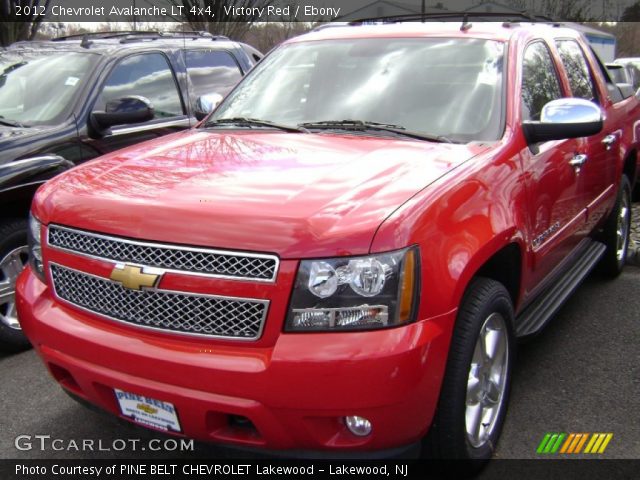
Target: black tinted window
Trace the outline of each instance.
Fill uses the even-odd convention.
[[[539,120],[541,111],[545,104],[552,100],[562,97],[561,88],[551,56],[547,47],[542,42],[537,42],[527,47],[524,55],[523,70],[522,99],[522,120]]]
[[[217,93],[225,96],[241,78],[242,74],[237,64],[233,58],[228,52],[222,51],[192,50],[186,52],[186,63],[193,90],[191,95],[194,100],[202,95]]]
[[[137,95],[142,96],[149,100],[154,108],[156,118],[169,117],[182,115],[183,111],[174,77],[164,56],[158,53],[130,56],[120,62],[111,73],[105,84],[94,108],[96,110],[103,110],[105,105],[108,101],[130,95]]]
[[[557,42],[558,50],[564,66],[567,73],[573,96],[589,100],[596,100],[595,88],[589,70],[587,62],[581,49],[575,41],[569,40],[562,40]]]

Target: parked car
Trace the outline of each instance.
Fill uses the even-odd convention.
[[[625,85],[629,87],[629,91],[634,93],[637,92],[640,85],[640,71],[635,66],[631,64],[607,63],[606,66],[610,76],[615,83],[619,85]]]
[[[29,344],[20,329],[13,298],[15,280],[27,258],[27,217],[33,193],[44,181],[77,164],[129,145],[188,128],[196,123],[196,117],[203,118],[217,100],[221,99],[260,58],[261,54],[250,46],[200,32],[176,33],[141,32],[109,32],[62,37],[47,41],[17,43],[0,53],[0,350],[11,351],[27,348]]]
[[[621,57],[614,59],[614,63],[623,65],[629,67],[633,67],[634,76],[637,78],[639,76],[638,73],[640,70],[640,57]]]
[[[623,269],[629,238],[631,187],[636,180],[640,108],[636,96],[624,97],[578,32],[557,26],[520,23],[428,23],[417,22],[327,27],[285,42],[262,60],[199,127],[115,152],[63,174],[39,188],[33,203],[30,230],[31,264],[17,280],[17,301],[22,326],[56,381],[71,395],[131,421],[161,431],[209,441],[282,450],[395,454],[422,441],[430,456],[487,460],[494,452],[506,414],[517,339],[537,335],[595,265],[613,277]]]

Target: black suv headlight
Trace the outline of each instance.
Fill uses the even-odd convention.
[[[34,273],[41,281],[45,282],[44,269],[42,254],[41,234],[42,230],[42,225],[33,214],[29,213],[28,243],[29,251],[29,263]]]
[[[405,324],[415,320],[418,301],[419,283],[419,254],[416,246],[393,252],[363,256],[301,261],[295,284],[285,329],[289,331],[337,331],[385,328]]]

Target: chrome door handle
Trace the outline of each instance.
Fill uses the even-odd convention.
[[[577,175],[579,175],[581,170],[582,165],[587,161],[588,157],[586,154],[576,154],[569,162],[570,165],[574,168],[576,176]]]
[[[615,142],[617,141],[617,136],[613,134],[610,134],[605,137],[604,138],[601,143],[606,146],[606,150],[610,150]]]
[[[569,164],[575,168],[579,168],[587,161],[588,157],[586,154],[577,154],[570,160]]]

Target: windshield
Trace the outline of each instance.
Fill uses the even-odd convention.
[[[96,59],[96,55],[67,52],[40,52],[27,55],[18,55],[12,52],[0,55],[0,122],[17,124],[26,126],[59,123],[70,115],[74,97],[79,92],[87,78]]]
[[[387,124],[431,137],[442,137],[458,142],[478,140],[495,140],[501,137],[503,129],[503,97],[502,93],[504,45],[499,42],[477,39],[423,38],[375,38],[293,43],[280,48],[263,60],[223,102],[210,118],[209,125],[215,125],[216,120],[236,118],[260,119],[288,126],[302,125],[313,130],[308,124],[349,120]]]

